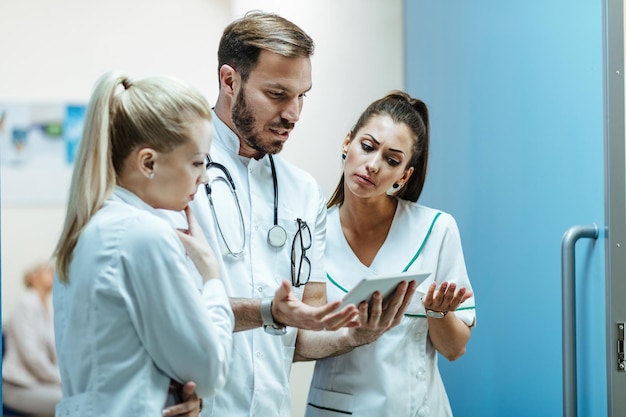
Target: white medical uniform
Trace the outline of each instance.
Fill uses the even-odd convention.
[[[268,230],[274,225],[274,187],[268,155],[258,160],[239,156],[239,138],[213,113],[214,135],[210,153],[212,160],[225,166],[233,179],[243,215],[246,239],[244,252],[238,256],[230,255],[216,227],[206,192],[202,186],[191,205],[192,209],[212,247],[219,254],[226,288],[230,297],[253,298],[272,297],[283,279],[291,282],[291,258],[292,244],[298,228],[298,217],[306,222],[311,232],[312,244],[306,254],[311,264],[310,282],[325,282],[324,245],[326,214],[325,199],[317,183],[309,174],[287,162],[278,155],[274,155],[278,194],[278,223],[287,231],[287,240],[283,247],[275,248],[268,243]],[[289,377],[295,346],[297,328],[288,328],[285,336],[276,336],[265,333],[262,328],[234,333],[233,352],[229,376],[225,388],[212,398],[205,399],[202,416],[254,416],[261,417],[289,416],[291,411]],[[218,215],[218,221],[226,239],[240,235],[238,211],[234,207],[228,216]],[[212,181],[212,199],[218,203],[222,198],[232,202],[233,198],[225,187]],[[295,295],[301,299],[305,286],[291,287]],[[222,172],[215,169],[208,169],[209,181]]]
[[[376,342],[359,347],[346,354],[317,361],[309,393],[306,417],[323,417],[352,415],[377,417],[386,416],[400,417],[429,416],[444,417],[452,415],[447,396],[438,370],[436,352],[428,336],[428,325],[421,299],[432,282],[454,282],[460,287],[472,289],[467,275],[457,224],[450,215],[404,200],[399,200],[395,216],[388,235],[370,267],[364,266],[351,250],[342,232],[337,205],[329,210],[326,249],[326,261],[329,279],[327,289],[329,301],[340,299],[364,276],[401,272],[410,264],[408,271],[432,272],[430,276],[419,286],[401,323],[381,336]],[[475,322],[474,297],[462,304],[455,314],[469,326]]]
[[[86,417],[97,416],[161,416],[171,377],[182,382],[191,380],[197,383],[196,393],[203,396],[211,395],[225,384],[231,351],[234,317],[221,280],[209,280],[199,289],[193,277],[198,275],[175,231],[168,223],[157,217],[154,210],[130,191],[117,186],[112,195],[84,228],[74,249],[69,267],[69,285],[55,279],[53,293],[56,344],[64,399],[56,406],[57,417],[76,416]]]

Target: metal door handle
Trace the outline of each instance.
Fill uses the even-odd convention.
[[[563,417],[577,417],[577,381],[576,358],[576,305],[575,284],[576,280],[575,273],[575,245],[578,239],[583,238],[597,239],[599,234],[598,226],[594,223],[593,225],[582,225],[574,226],[567,230],[562,238],[561,251],[562,281],[562,312],[563,364]]]

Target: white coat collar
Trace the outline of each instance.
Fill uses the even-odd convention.
[[[212,110],[213,123],[214,133],[213,140],[219,143],[221,147],[223,147],[229,151],[235,154],[239,154],[240,144],[240,140],[236,133],[229,128],[218,116],[214,110]]]
[[[116,185],[110,198],[111,201],[120,201],[139,209],[147,211],[158,216],[157,210],[152,207],[145,202],[135,194],[122,186]]]
[[[239,155],[240,145],[240,140],[236,133],[227,126],[217,115],[214,110],[212,110],[214,134],[213,139],[214,143],[228,152],[238,156],[239,160],[246,166],[252,165],[252,169],[254,173],[260,173],[263,171],[271,172],[270,169],[269,158],[267,154],[258,160]],[[275,162],[277,160],[276,155],[274,155]]]

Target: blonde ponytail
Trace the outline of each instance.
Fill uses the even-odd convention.
[[[72,253],[83,230],[92,217],[104,204],[114,190],[117,180],[126,160],[133,150],[141,146],[148,146],[160,152],[167,152],[189,141],[191,121],[200,119],[211,120],[210,106],[201,93],[182,81],[169,77],[147,77],[132,81],[126,76],[118,72],[111,72],[104,75],[98,80],[88,105],[85,126],[74,167],[66,216],[63,230],[55,250],[56,266],[61,282],[69,283],[68,276]]]
[[[61,282],[68,283],[67,275],[72,252],[76,245],[80,234],[93,215],[100,209],[115,187],[115,173],[110,156],[109,117],[112,100],[119,85],[126,77],[120,74],[108,73],[99,79],[97,83],[88,105],[84,129],[74,167],[73,172],[66,215],[63,229],[54,253],[56,260],[56,267]]]

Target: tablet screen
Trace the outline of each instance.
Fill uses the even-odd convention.
[[[372,296],[375,291],[379,291],[383,297],[383,299],[392,294],[396,287],[401,281],[405,281],[409,282],[413,280],[419,285],[430,275],[430,272],[405,272],[401,273],[364,277],[353,289],[349,291],[343,299],[340,309],[350,304],[358,305],[363,301],[370,302]]]

